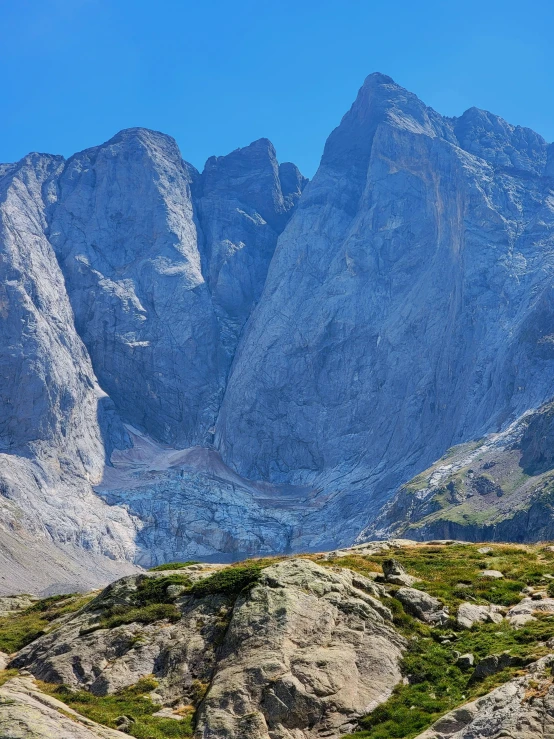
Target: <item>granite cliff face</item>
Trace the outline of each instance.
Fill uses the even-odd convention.
[[[65,162],[63,158],[32,154],[17,165],[2,166],[2,295],[2,405],[0,447],[6,550],[14,576],[5,583],[7,593],[13,588],[39,589],[54,583],[61,589],[94,585],[133,568],[126,560],[151,558],[140,550],[154,544],[151,527],[177,540],[158,551],[179,553],[194,540],[193,552],[250,551],[253,545],[235,545],[241,538],[231,519],[225,533],[208,526],[206,547],[194,526],[185,547],[168,527],[167,476],[148,474],[135,442],[139,438],[161,453],[209,443],[238,339],[252,307],[259,298],[276,242],[306,182],[293,164],[278,164],[272,144],[264,138],[225,157],[210,158],[203,176],[183,160],[174,141],[165,135],[142,129],[125,130],[104,145],[81,152]],[[131,474],[118,505],[107,505],[92,489],[109,481],[113,453],[131,449]],[[128,504],[138,476],[145,472],[150,511],[138,505],[139,517]],[[52,567],[30,576],[25,547],[40,550]],[[88,560],[99,576],[78,573],[79,546],[89,550]],[[247,498],[245,508],[255,507],[250,526],[257,538],[265,515]],[[182,493],[182,471],[179,467],[175,506],[197,511]],[[198,494],[203,509],[209,484],[204,483]],[[38,533],[40,545],[31,545],[24,537]],[[223,498],[233,490],[217,489],[216,498]],[[281,537],[273,548],[285,548]]]
[[[356,489],[370,510],[399,481],[437,458],[451,445],[503,427],[511,419],[550,397],[554,355],[551,350],[554,213],[551,148],[533,131],[513,127],[490,114],[472,109],[458,119],[443,118],[384,75],[369,76],[351,110],[328,140],[319,169],[279,241],[261,299],[249,323],[232,370],[218,421],[217,441],[224,456],[246,477]]]
[[[309,185],[292,163],[278,164],[273,146],[265,138],[223,157],[210,157],[202,174],[184,161],[173,139],[146,129],[130,129],[69,159],[38,154],[0,168],[2,384],[0,430],[6,533],[39,531],[44,546],[84,547],[97,556],[142,563],[195,556],[218,559],[278,551],[323,548],[354,540],[402,484],[437,460],[449,447],[498,431],[551,398],[554,373],[554,149],[537,134],[474,108],[457,118],[444,118],[383,74],[368,77],[352,107],[327,142],[319,170]]]

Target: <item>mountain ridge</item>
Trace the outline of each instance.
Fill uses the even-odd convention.
[[[457,118],[445,118],[382,73],[368,76],[352,106],[327,141],[318,171],[309,184],[292,163],[278,163],[272,143],[262,138],[225,156],[210,157],[201,173],[183,160],[174,138],[134,127],[69,158],[32,154],[16,165],[1,165],[2,266],[7,269],[0,302],[4,343],[1,439],[8,451],[1,462],[2,506],[47,541],[85,548],[118,561],[154,563],[164,558],[233,558],[261,553],[321,549],[351,542],[365,530],[401,486],[441,457],[448,447],[497,431],[551,398],[554,255],[553,148],[540,135],[473,107]]]

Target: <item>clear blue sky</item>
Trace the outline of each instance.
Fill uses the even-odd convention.
[[[272,139],[280,160],[295,161],[306,175],[314,174],[327,136],[348,109],[366,75],[376,70],[388,74],[443,114],[458,115],[473,105],[491,110],[511,122],[532,127],[550,141],[554,140],[554,3],[550,0],[531,2],[468,0],[463,2],[327,0],[0,0],[0,58],[2,74],[0,129],[0,162],[15,161],[31,150],[68,154],[105,141],[123,127],[144,126],[172,134],[178,141],[184,158],[201,168],[208,155],[223,154],[263,136]]]

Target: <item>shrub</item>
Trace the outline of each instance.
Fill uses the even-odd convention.
[[[158,604],[154,603],[141,607],[114,607],[107,616],[101,619],[99,624],[99,628],[113,628],[123,625],[133,623],[140,623],[147,624],[162,620],[168,620],[172,622],[178,621],[181,617],[181,612],[173,604],[165,603]]]
[[[173,570],[183,569],[191,565],[198,564],[198,561],[187,561],[185,562],[171,562],[163,564],[153,567],[149,568],[149,571],[154,572],[158,571]]]
[[[218,594],[237,595],[245,589],[251,587],[258,581],[262,569],[267,565],[262,562],[252,562],[243,565],[231,566],[216,572],[212,575],[202,580],[195,582],[191,588],[191,593],[197,597],[203,597],[207,595]]]

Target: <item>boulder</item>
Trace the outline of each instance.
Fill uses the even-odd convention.
[[[474,671],[473,676],[474,679],[482,679],[494,674],[511,665],[514,660],[508,652],[504,652],[500,654],[489,655],[479,661]]]
[[[474,655],[470,653],[466,653],[457,657],[456,663],[459,667],[463,669],[467,669],[474,666],[475,660]]]
[[[399,561],[393,558],[384,560],[382,567],[384,580],[389,583],[409,587],[420,580],[419,578],[409,575]]]
[[[407,612],[419,619],[434,626],[443,626],[448,622],[449,618],[448,608],[441,603],[441,601],[425,592],[413,588],[403,587],[398,590],[395,596],[402,604]]]
[[[484,623],[488,622],[499,623],[504,619],[503,613],[507,610],[504,607],[493,604],[485,605],[477,605],[472,603],[464,602],[459,606],[456,619],[459,627],[468,629],[472,628],[474,624],[480,622]]]
[[[516,627],[520,627],[531,621],[536,620],[534,614],[541,613],[554,614],[554,598],[545,597],[537,601],[531,597],[526,597],[517,604],[511,607],[508,611],[506,617],[512,626]]]

